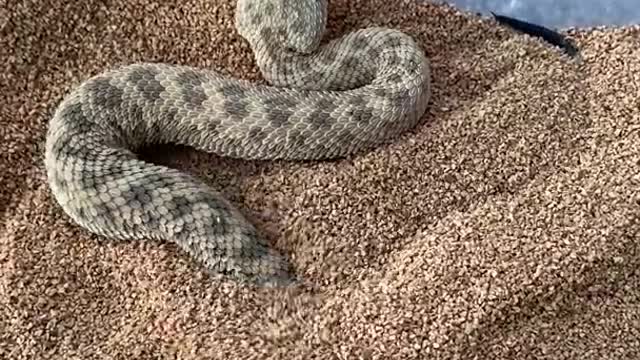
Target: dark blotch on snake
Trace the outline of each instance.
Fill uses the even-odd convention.
[[[408,58],[401,61],[400,68],[402,68],[403,69],[405,73],[412,75],[420,70],[419,64],[416,59]]]
[[[268,27],[265,27],[261,29],[260,34],[263,39],[266,43],[272,43],[273,41],[274,34],[272,29]]]
[[[178,195],[174,195],[169,201],[165,201],[164,204],[167,209],[171,215],[172,220],[174,221],[179,218],[185,213],[185,209],[187,213],[191,211],[191,208],[187,205],[189,205],[189,201],[186,197]]]
[[[377,59],[380,55],[380,50],[375,47],[371,47],[367,52],[367,56],[369,57],[369,60],[373,60]]]
[[[207,99],[206,95],[201,87],[184,86],[182,89],[183,100],[188,104],[195,107],[200,107],[205,100]]]
[[[76,210],[76,215],[82,219],[88,219],[86,211],[87,210],[83,207],[78,207]]]
[[[193,107],[201,107],[203,102],[207,99],[206,95],[201,85],[205,80],[202,74],[192,70],[186,70],[177,76],[176,81],[180,85],[183,101],[187,104]]]
[[[323,64],[327,65],[332,63],[336,61],[337,55],[336,51],[333,49],[328,49],[323,52],[321,56],[322,62]]]
[[[221,86],[219,90],[224,97],[236,100],[241,100],[246,99],[246,90],[243,88],[234,84],[226,84],[222,86]]]
[[[353,145],[354,145],[355,139],[353,134],[347,130],[342,131],[336,135],[335,140],[335,146],[344,147],[349,147]]]
[[[52,151],[58,158],[62,157],[63,158],[72,156],[76,153],[70,146],[73,139],[72,135],[68,134],[70,135],[65,135],[58,138],[56,140],[53,144]]]
[[[58,138],[53,145],[53,152],[58,157],[68,157],[78,155],[83,150],[78,144],[78,140],[82,139],[81,135],[90,131],[92,125],[83,113],[82,106],[79,102],[74,104],[68,105],[60,112],[60,117],[64,119],[68,127],[66,133]]]
[[[337,107],[337,106],[334,102],[329,99],[325,97],[322,98],[316,102],[316,108],[321,110],[327,113],[330,113],[334,111]]]
[[[57,185],[59,187],[63,189],[65,189],[68,187],[68,183],[63,177],[56,173],[54,176],[54,181]]]
[[[361,111],[355,113],[354,120],[359,124],[365,125],[369,125],[372,121],[373,117],[372,109],[368,107],[361,109]]]
[[[206,129],[207,133],[210,137],[214,137],[218,136],[220,132],[218,128],[220,124],[218,121],[214,120],[209,120],[206,125]]]
[[[393,49],[402,46],[402,42],[399,38],[395,36],[391,36],[382,42],[382,47],[384,48]]]
[[[266,3],[263,7],[264,14],[267,16],[272,16],[274,13],[275,8],[274,7],[272,3]]]
[[[177,115],[178,117],[178,110],[175,108],[171,108],[163,112],[159,113],[157,118],[151,119],[146,123],[148,123],[146,135],[150,141],[162,141],[165,135],[164,128],[169,124],[173,124],[176,120]]]
[[[123,214],[118,211],[113,211],[104,203],[94,203],[91,207],[91,211],[84,211],[83,214],[87,220],[96,221],[103,224],[107,227],[112,227],[115,222],[115,217],[123,218]],[[92,215],[95,210],[96,215]]]
[[[200,85],[205,81],[204,76],[200,73],[191,69],[188,69],[181,72],[176,78],[177,83],[182,86],[187,85],[196,86]]]
[[[388,82],[392,83],[397,84],[402,82],[402,78],[401,78],[400,74],[396,73],[392,73],[387,76],[387,78]]]
[[[373,93],[377,96],[381,98],[383,98],[387,97],[387,90],[386,90],[382,88],[377,88],[373,90]]]
[[[85,178],[80,179],[80,183],[83,189],[92,189],[96,187],[97,185],[96,179],[90,176],[83,177]]]
[[[276,33],[277,38],[280,42],[284,42],[287,38],[287,32],[286,28],[282,27],[278,27],[276,30],[275,35]]]
[[[391,100],[394,105],[395,106],[399,108],[404,108],[405,104],[408,99],[408,98],[405,92],[401,91],[398,91],[391,94],[390,97]]]
[[[317,109],[308,115],[310,128],[314,129],[328,128],[332,126],[336,120],[332,117],[327,112],[322,109]]]
[[[112,109],[119,107],[122,102],[123,91],[119,88],[111,84],[109,79],[105,78],[97,78],[86,85],[88,91],[97,105]]]
[[[357,57],[351,56],[348,57],[344,59],[342,64],[344,68],[342,71],[346,73],[357,73],[361,65],[360,66],[360,61]]]
[[[351,121],[359,125],[368,125],[371,121],[373,116],[372,109],[368,108],[364,108],[357,110],[351,106],[344,114],[352,119]]]
[[[112,215],[112,211],[109,208],[106,203],[99,202],[101,203],[98,203],[93,204],[94,209],[97,213],[99,217],[109,217]]]
[[[353,50],[357,50],[356,51],[365,49],[368,45],[368,43],[366,39],[361,36],[355,37],[351,44]]]
[[[261,142],[267,137],[267,133],[263,131],[260,127],[252,127],[249,131],[249,135],[252,140],[253,141],[257,142]]]
[[[320,72],[314,70],[309,74],[306,77],[306,81],[313,84],[319,84],[323,81],[326,76],[327,75]]]
[[[241,119],[249,115],[250,111],[246,108],[248,104],[247,101],[241,100],[226,100],[223,104],[223,109],[225,113],[229,115],[238,117]]]
[[[107,117],[106,119],[113,128],[117,129],[120,135],[128,134],[128,136],[119,136],[118,141],[125,143],[128,148],[135,148],[137,144],[133,144],[131,140],[136,139],[136,136],[140,136],[145,128],[144,115],[142,108],[138,105],[134,103],[130,103],[125,107],[123,107],[122,116],[127,118],[128,122],[124,123],[117,121],[117,118],[113,117]]]
[[[361,95],[355,95],[349,99],[349,104],[358,107],[360,107],[364,106],[366,102],[363,96]]]
[[[392,67],[399,67],[401,64],[401,59],[398,55],[398,54],[394,52],[390,52],[385,59],[386,63],[387,66]]]
[[[302,19],[298,17],[290,24],[290,31],[294,33],[303,33],[305,29],[305,23]]]
[[[266,115],[266,119],[270,121],[270,123],[273,127],[278,128],[282,126],[288,122],[289,118],[293,115],[293,111],[291,110],[296,104],[294,100],[289,97],[283,96],[279,97],[273,97],[266,99],[262,101],[265,108]]]
[[[267,108],[293,108],[296,104],[295,100],[288,96],[276,96],[268,98],[262,100],[263,105]]]
[[[219,92],[221,93],[225,100],[223,104],[223,108],[224,112],[230,115],[238,117],[242,119],[248,115],[251,112],[247,109],[248,103],[245,89],[236,85],[232,84],[226,84],[220,87]]]
[[[300,131],[293,129],[287,133],[287,143],[291,145],[291,148],[295,148],[304,144],[304,138],[301,133]]]
[[[85,115],[83,111],[81,103],[72,103],[74,104],[67,105],[62,109],[59,115],[63,119],[69,128],[74,130],[73,133],[78,133],[88,131],[90,131],[93,125]]]
[[[128,110],[126,114],[123,114],[132,122],[142,122],[143,118],[143,111],[141,107],[136,104],[130,104],[127,108]]]
[[[293,111],[285,107],[271,107],[266,110],[266,118],[274,128],[278,128],[286,124],[293,113]]]
[[[143,207],[149,203],[153,201],[145,186],[137,185],[131,185],[126,193],[125,201],[129,202],[135,200],[137,200]]]
[[[263,20],[262,14],[258,13],[252,13],[251,17],[251,21],[253,25],[257,25],[261,23]],[[247,6],[251,5],[252,4],[248,4]]]
[[[128,81],[133,83],[138,91],[140,91],[146,100],[153,102],[160,99],[160,95],[165,89],[159,81],[155,78],[158,74],[158,70],[148,67],[139,67],[132,70],[128,77]]]

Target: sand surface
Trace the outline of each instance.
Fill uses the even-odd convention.
[[[582,66],[547,45],[448,7],[387,0],[331,1],[328,38],[370,25],[396,27],[417,38],[432,62],[433,100],[420,126],[390,144],[345,160],[317,163],[265,163],[226,159],[186,149],[158,148],[151,158],[199,176],[229,197],[292,262],[299,274],[315,286],[299,289],[248,289],[231,282],[214,281],[171,242],[116,242],[94,236],[73,224],[51,198],[43,172],[43,143],[48,120],[64,94],[84,79],[115,65],[138,61],[159,61],[214,68],[244,78],[262,82],[249,49],[233,28],[234,1],[193,0],[47,1],[26,0],[0,7],[0,169],[0,359],[640,359],[640,28],[579,31],[571,34],[582,49]]]

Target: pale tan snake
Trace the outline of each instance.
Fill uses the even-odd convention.
[[[102,73],[87,80],[65,97],[52,118],[47,135],[45,161],[50,188],[60,206],[78,224],[96,234],[115,239],[152,239],[172,241],[212,272],[231,275],[235,279],[262,284],[285,284],[295,278],[289,262],[257,235],[255,229],[236,208],[201,180],[177,170],[143,161],[135,155],[142,146],[166,143],[187,145],[206,152],[243,159],[325,159],[343,157],[385,142],[416,124],[425,111],[430,94],[430,74],[428,62],[423,52],[413,39],[400,31],[376,27],[356,31],[320,46],[327,15],[327,0],[238,0],[235,17],[237,30],[250,44],[262,74],[272,86],[259,85],[225,76],[213,71],[184,66],[152,63],[132,64]]]

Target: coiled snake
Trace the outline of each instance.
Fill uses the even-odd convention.
[[[88,79],[64,98],[51,119],[47,133],[45,161],[49,186],[56,201],[75,222],[95,234],[120,240],[149,239],[172,241],[213,273],[230,275],[237,280],[260,284],[288,284],[296,278],[288,260],[258,236],[255,228],[235,207],[202,181],[174,169],[142,161],[134,152],[144,146],[167,143],[187,145],[203,151],[244,159],[326,159],[343,157],[377,145],[414,126],[425,112],[430,94],[430,69],[424,53],[411,37],[397,30],[376,27],[359,30],[322,45],[327,16],[327,0],[238,0],[234,22],[240,35],[250,44],[261,72],[270,85],[259,85],[225,76],[214,71],[160,63],[135,63],[104,72]]]

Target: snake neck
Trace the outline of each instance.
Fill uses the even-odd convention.
[[[319,45],[326,28],[328,0],[238,0],[235,13],[235,22],[236,28],[240,35],[251,44],[251,48],[258,48],[267,45],[275,50],[288,50],[300,54],[309,54],[315,51]]]

